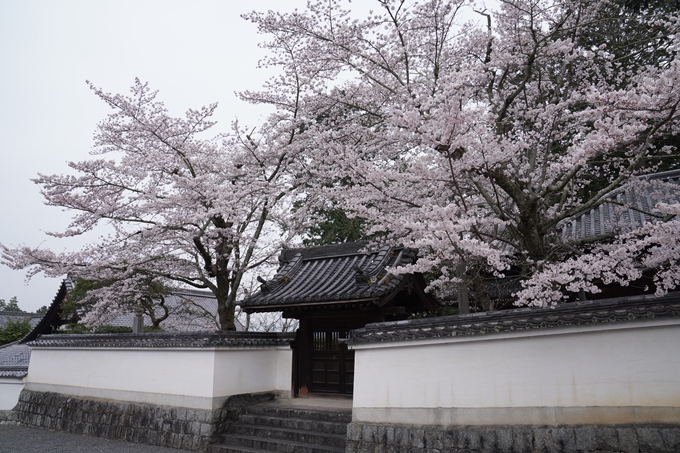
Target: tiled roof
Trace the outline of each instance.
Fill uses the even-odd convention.
[[[535,329],[547,329],[568,326],[580,326],[606,323],[629,322],[642,319],[680,317],[680,292],[674,292],[660,298],[650,295],[566,303],[553,308],[529,308],[451,316],[369,324],[363,328],[351,331],[347,344],[360,344],[479,335]]]
[[[660,218],[650,215],[657,203],[662,202],[671,204],[680,202],[680,170],[674,170],[640,177],[635,182],[626,184],[604,196],[600,204],[589,210],[582,212],[558,225],[560,237],[563,241],[588,238],[611,233],[628,232],[640,228],[647,222],[656,222]]]
[[[385,246],[369,253],[362,253],[369,243],[366,242],[349,243],[309,248],[283,250],[279,259],[281,263],[279,270],[272,280],[262,282],[260,291],[240,303],[245,311],[256,311],[263,308],[272,308],[296,305],[335,302],[354,302],[379,299],[394,292],[404,279],[403,275],[390,275],[386,268],[412,263],[417,259],[415,251],[407,248]]]
[[[27,375],[31,352],[31,348],[24,344],[13,343],[11,344],[0,347],[0,377],[8,377],[21,378]]]
[[[185,347],[196,348],[221,346],[238,347],[254,347],[287,346],[294,338],[295,334],[291,333],[232,332],[216,331],[214,332],[191,332],[131,334],[120,334],[54,335],[44,335],[27,344],[34,348],[65,347],[99,347],[103,348],[132,347],[155,348]]]

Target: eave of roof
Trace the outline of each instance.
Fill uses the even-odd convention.
[[[68,294],[75,286],[75,281],[67,276],[61,283],[58,291],[48,309],[36,326],[25,336],[20,341],[20,343],[26,343],[35,339],[40,335],[50,333],[52,322],[60,318],[61,304]]]

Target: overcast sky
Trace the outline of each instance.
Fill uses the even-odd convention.
[[[256,69],[258,59],[264,55],[256,44],[264,39],[252,24],[240,18],[240,14],[254,10],[291,10],[305,7],[305,0],[183,0],[0,0],[0,213],[0,243],[14,247],[21,244],[48,247],[56,251],[78,248],[79,242],[50,238],[44,232],[63,230],[71,216],[58,208],[45,206],[38,187],[29,180],[39,173],[54,174],[68,172],[67,161],[87,159],[96,125],[110,111],[86,86],[86,79],[111,93],[127,93],[136,76],[160,91],[160,97],[174,114],[180,114],[188,108],[219,101],[217,130],[227,131],[233,118],[254,126],[267,111],[240,102],[233,93],[245,89],[257,89],[268,76],[265,71]],[[58,289],[59,279],[33,278],[27,286],[24,282],[25,273],[0,266],[0,299],[17,296],[21,308],[32,311],[51,302]]]

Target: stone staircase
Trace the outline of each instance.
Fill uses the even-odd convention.
[[[345,453],[347,426],[351,419],[351,409],[290,407],[279,405],[263,404],[250,407],[247,412],[239,416],[237,421],[231,425],[228,432],[220,436],[217,444],[213,444],[208,447],[207,453],[260,453],[267,452],[304,453]]]

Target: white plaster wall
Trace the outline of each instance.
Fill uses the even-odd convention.
[[[24,385],[23,379],[9,378],[0,378],[0,410],[11,410],[18,403],[18,399],[22,389],[23,389]]]
[[[284,379],[288,379],[288,385],[282,390],[290,390],[292,358],[289,351],[276,348],[211,348],[191,349],[131,348],[127,349],[101,348],[37,348],[33,350],[26,385],[27,390],[52,391],[59,393],[146,403],[209,409],[219,408],[227,396],[239,394],[280,390]],[[278,374],[286,372],[285,360],[289,361],[286,378]]]
[[[417,341],[356,346],[354,411],[370,418],[368,408],[410,409],[415,408],[472,408],[477,409],[557,407],[680,407],[680,321],[657,321],[606,325],[602,327],[572,328],[452,338],[445,341]]]
[[[65,385],[77,387],[111,389],[144,392],[201,396],[212,396],[213,363],[215,351],[211,350],[133,349],[115,349],[111,348],[87,349],[66,348],[62,349],[51,349],[35,348],[32,353],[27,383],[42,383],[56,385]]]
[[[277,375],[276,389],[283,394],[290,397],[292,388],[292,349],[288,346],[277,348]]]
[[[292,354],[290,348],[256,349],[227,349],[217,351],[215,358],[213,394],[220,396],[271,391],[289,391],[291,386]]]

